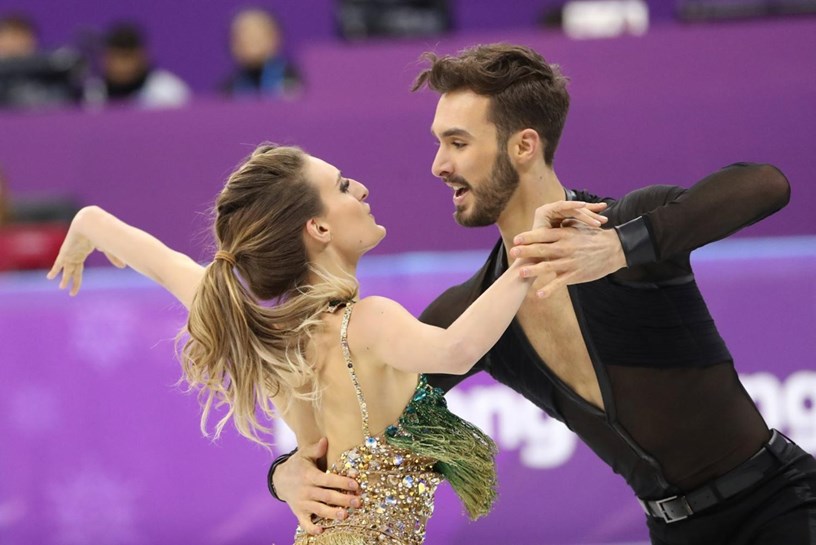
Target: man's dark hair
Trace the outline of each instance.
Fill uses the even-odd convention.
[[[140,27],[132,23],[125,22],[116,24],[110,28],[105,37],[105,45],[107,49],[113,49],[131,51],[139,50],[144,48],[145,44],[143,33]]]
[[[569,95],[566,88],[568,80],[561,74],[558,66],[547,62],[543,57],[528,47],[505,44],[477,45],[464,50],[455,56],[438,56],[430,51],[421,57],[431,65],[418,75],[411,90],[416,91],[426,86],[442,94],[460,90],[468,90],[491,99],[489,120],[497,126],[499,143],[504,145],[512,133],[528,128],[534,129],[544,141],[544,157],[546,164],[551,165],[564,125],[569,107]]]

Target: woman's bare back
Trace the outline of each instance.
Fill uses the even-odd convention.
[[[329,466],[342,452],[363,442],[362,418],[356,393],[341,349],[340,334],[343,312],[341,308],[334,312],[324,314],[324,328],[314,338],[313,345],[309,351],[313,355],[322,391],[320,403],[315,407],[308,403],[295,403],[286,417],[287,424],[293,427],[300,444],[313,443],[321,437],[327,437],[329,444],[327,456]],[[355,371],[366,402],[369,415],[369,428],[373,436],[380,434],[390,425],[396,422],[416,389],[418,374],[400,371],[366,355],[364,350],[356,350],[354,318],[352,314],[348,330],[348,340]],[[299,414],[308,411],[312,414]]]

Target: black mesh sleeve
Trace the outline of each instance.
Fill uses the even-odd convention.
[[[787,178],[775,166],[764,164],[736,163],[706,177],[687,189],[671,186],[652,186],[633,192],[616,202],[610,215],[621,239],[630,267],[654,261],[661,261],[685,254],[708,243],[721,239],[776,212],[789,202],[790,188]]]

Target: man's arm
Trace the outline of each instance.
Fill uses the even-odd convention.
[[[774,166],[766,164],[737,163],[713,173],[686,190],[675,188],[666,202],[632,213],[633,219],[616,227],[627,254],[627,265],[631,266],[661,261],[677,255],[689,253],[695,249],[728,236],[771,215],[785,206],[790,199],[790,185],[783,173]]]
[[[325,456],[329,442],[323,437],[317,443],[278,457],[271,466],[267,476],[270,493],[279,500],[287,503],[303,529],[314,536],[323,530],[312,522],[312,514],[325,518],[341,520],[347,517],[347,509],[360,507],[360,500],[356,495],[359,491],[358,484],[352,479],[332,473],[321,471],[316,463]]]
[[[539,296],[546,297],[555,290],[566,285],[593,281],[623,268],[660,262],[689,252],[708,243],[721,239],[776,212],[788,203],[790,192],[788,181],[778,169],[770,165],[738,163],[711,174],[688,189],[672,186],[652,186],[631,193],[610,207],[610,229],[595,229],[580,225],[570,225],[566,228],[532,230],[517,236],[509,255],[514,258],[530,258],[543,260],[534,268],[557,273],[555,279],[538,290]]]

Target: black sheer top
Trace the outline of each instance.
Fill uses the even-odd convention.
[[[496,345],[468,374],[483,370],[521,394],[574,431],[644,499],[655,499],[690,490],[734,467],[755,453],[770,436],[765,422],[738,379],[730,353],[719,334],[695,282],[689,258],[691,251],[765,218],[787,204],[790,190],[786,177],[774,166],[738,163],[714,173],[688,189],[672,186],[649,186],[616,200],[598,197],[584,191],[573,192],[576,200],[608,203],[606,228],[617,228],[629,266],[599,280],[569,287],[569,294],[598,380],[605,406],[604,412],[579,397],[549,369],[532,347],[518,322],[514,321]],[[446,328],[506,269],[506,256],[500,239],[482,269],[467,281],[446,291],[425,310],[420,320]],[[430,383],[448,390],[467,376],[428,375]]]

